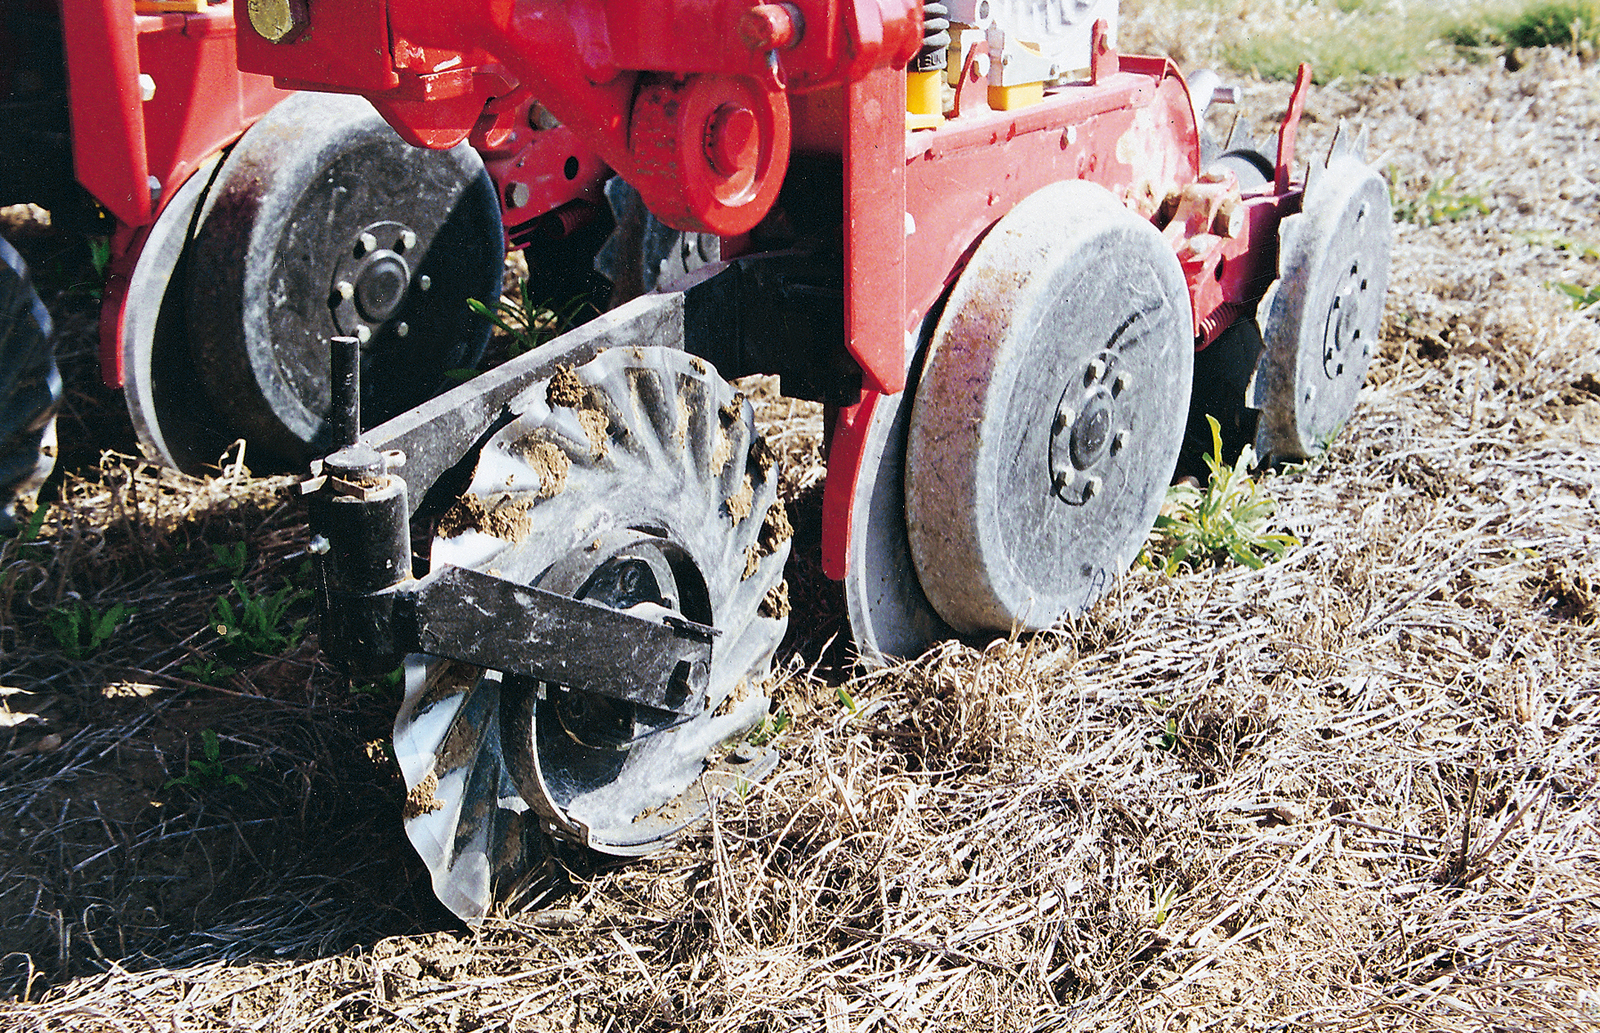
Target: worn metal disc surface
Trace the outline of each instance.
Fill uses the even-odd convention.
[[[330,371],[328,338],[340,334],[362,339],[362,414],[370,426],[424,401],[446,385],[446,371],[476,363],[488,339],[489,325],[466,306],[468,297],[492,302],[500,293],[505,240],[496,193],[479,156],[468,145],[437,152],[408,146],[362,98],[298,93],[275,106],[229,152],[199,210],[187,275],[188,321],[196,369],[211,405],[227,416],[233,434],[249,439],[254,455],[289,465],[301,464],[329,444]]]
[[[763,774],[774,758],[747,747],[726,748],[762,720],[770,706],[762,682],[787,624],[788,603],[782,575],[791,535],[770,453],[755,430],[753,408],[704,362],[672,349],[616,349],[534,387],[516,404],[520,415],[484,445],[467,494],[441,519],[431,559],[623,608],[665,609],[717,629],[703,710],[690,718],[451,662],[414,658],[407,666],[407,696],[395,725],[396,753],[409,790],[406,831],[430,870],[439,898],[457,914],[472,921],[521,876],[539,829],[619,856],[648,852],[703,814],[716,790]]]
[[[939,324],[913,404],[905,480],[908,539],[921,585],[939,614],[958,631],[976,633],[1047,627],[1064,613],[1084,610],[1132,562],[1160,507],[1181,443],[1192,375],[1192,320],[1183,275],[1171,248],[1153,226],[1134,215],[1097,184],[1054,183],[1024,200],[991,230],[958,280]]]
[[[1252,388],[1251,406],[1261,411],[1255,447],[1265,460],[1305,459],[1325,449],[1350,415],[1378,340],[1387,285],[1392,234],[1390,205],[1385,182],[1354,153],[1336,153],[1308,187],[1301,212],[1280,224],[1279,277],[1266,293],[1259,309],[1264,348]]]

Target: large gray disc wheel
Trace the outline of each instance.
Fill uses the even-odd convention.
[[[1024,200],[990,231],[959,278],[941,319],[917,390],[909,433],[905,482],[908,535],[920,583],[938,613],[959,632],[984,633],[1049,627],[1064,613],[1084,610],[1132,563],[1160,507],[1181,445],[1192,374],[1192,320],[1185,281],[1176,257],[1160,233],[1097,185],[1074,181],[1049,185]]]
[[[185,247],[188,354],[165,359],[190,363],[203,405],[226,426],[225,435],[245,437],[260,460],[296,466],[331,445],[328,338],[340,334],[362,339],[363,416],[372,425],[426,400],[447,385],[446,371],[475,364],[488,340],[489,326],[465,304],[469,297],[492,303],[499,296],[505,247],[497,196],[479,156],[466,144],[445,152],[408,146],[363,99],[301,92],[281,102],[251,128],[227,154],[203,198],[194,198],[179,241]],[[143,422],[157,425],[189,415],[163,406],[157,393]],[[214,461],[216,454],[182,455],[165,442],[177,466]]]
[[[1280,225],[1279,276],[1264,297],[1259,310],[1264,346],[1252,389],[1251,407],[1260,410],[1255,449],[1265,460],[1276,461],[1306,459],[1326,449],[1351,414],[1379,337],[1387,284],[1392,233],[1390,205],[1385,182],[1353,152],[1337,148],[1325,168],[1320,168],[1305,192],[1302,213],[1286,219]]]
[[[409,790],[406,831],[431,872],[436,893],[452,911],[471,922],[515,885],[537,853],[529,846],[540,830],[608,854],[633,855],[656,849],[705,812],[715,791],[763,774],[774,760],[769,753],[734,744],[766,716],[769,702],[763,682],[788,621],[783,573],[791,535],[770,453],[755,429],[753,407],[704,363],[677,350],[614,349],[529,391],[516,419],[485,444],[467,493],[441,520],[430,558],[647,615],[668,611],[717,629],[704,708],[691,718],[455,663],[415,657],[407,666],[407,696],[395,725],[396,753]]]
[[[15,503],[38,490],[53,468],[55,451],[55,413],[61,397],[62,383],[54,362],[51,319],[32,287],[22,258],[9,243],[0,238],[0,535],[16,530]]]

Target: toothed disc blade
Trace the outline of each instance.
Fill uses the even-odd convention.
[[[487,441],[466,495],[441,520],[431,559],[643,613],[673,612],[717,629],[702,710],[692,718],[449,662],[414,663],[396,738],[425,759],[404,772],[414,797],[431,773],[438,810],[409,818],[406,828],[431,868],[439,896],[465,918],[480,914],[528,853],[512,833],[525,807],[547,830],[612,854],[647,853],[703,814],[715,789],[764,774],[772,756],[745,748],[724,750],[763,718],[769,706],[762,683],[788,620],[782,573],[791,537],[769,451],[755,430],[753,408],[702,361],[669,349],[614,349],[531,390],[521,400],[519,417]],[[491,806],[490,833],[450,823],[451,814],[473,822]]]
[[[1382,179],[1350,152],[1337,153],[1307,191],[1302,213],[1284,220],[1280,227],[1279,277],[1269,289],[1260,306],[1264,348],[1252,387],[1252,407],[1261,410],[1256,441],[1257,452],[1273,460],[1305,459],[1325,449],[1350,415],[1378,340],[1387,285],[1392,232],[1388,191]]]

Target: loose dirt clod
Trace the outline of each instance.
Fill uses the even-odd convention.
[[[591,446],[591,454],[597,458],[604,455],[608,447],[608,433],[610,426],[610,419],[605,413],[597,409],[584,408],[577,412],[577,418]]]
[[[445,805],[434,797],[438,787],[436,775],[430,771],[417,784],[408,791],[402,811],[402,818],[407,821],[425,814],[441,810]]]
[[[553,408],[559,407],[576,408],[583,404],[586,394],[586,389],[572,367],[562,367],[552,376],[547,387],[546,398],[547,404]]]
[[[529,441],[523,451],[523,458],[540,478],[540,498],[554,497],[563,491],[572,460],[559,446],[547,441]]]
[[[740,487],[731,495],[724,500],[724,506],[733,523],[737,524],[749,517],[752,511],[754,493],[753,484],[747,475],[741,482]]]
[[[523,494],[505,494],[490,496],[469,495],[464,496],[440,518],[437,531],[441,537],[452,537],[468,530],[474,530],[514,543],[524,540],[532,529],[531,507],[535,501]]]

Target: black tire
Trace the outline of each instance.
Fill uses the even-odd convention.
[[[1183,446],[1177,466],[1178,476],[1192,476],[1204,484],[1210,475],[1204,458],[1213,452],[1213,437],[1206,415],[1218,420],[1223,462],[1230,465],[1236,461],[1245,446],[1254,443],[1260,413],[1247,405],[1248,388],[1263,347],[1261,334],[1254,317],[1242,317],[1225,330],[1213,343],[1195,355],[1194,381]]]
[[[0,238],[0,534],[13,533],[18,523],[14,504],[37,491],[53,469],[55,457],[55,416],[63,387],[55,364],[50,317],[31,286],[24,262],[12,246]]]
[[[470,297],[492,304],[499,296],[505,248],[498,198],[480,157],[466,144],[444,152],[410,147],[360,98],[299,93],[281,103],[249,130],[226,158],[200,212],[188,262],[188,325],[194,366],[207,398],[258,456],[296,466],[331,445],[328,338],[337,335],[367,337],[362,346],[363,423],[370,426],[411,408],[448,386],[447,371],[476,364],[489,338],[489,325],[466,306]]]

